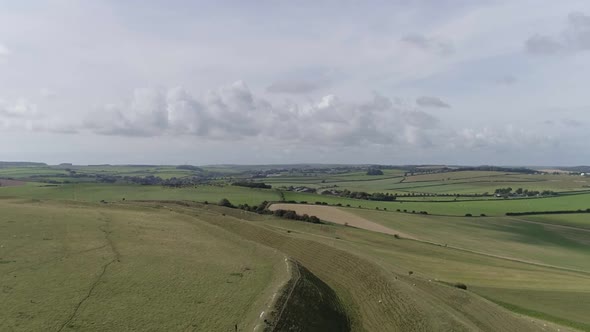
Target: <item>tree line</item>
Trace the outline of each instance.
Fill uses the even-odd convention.
[[[219,201],[218,205],[230,208],[235,208],[259,214],[264,214],[273,215],[282,218],[306,222],[317,224],[322,224],[321,220],[316,216],[306,214],[300,215],[295,211],[291,210],[278,209],[274,211],[269,210],[268,207],[269,202],[265,201],[257,205],[240,204],[236,206],[231,203],[228,199],[225,198]]]
[[[396,195],[389,193],[372,193],[352,191],[345,189],[343,190],[327,190],[321,193],[324,195],[329,195],[356,199],[378,201],[396,201]]]

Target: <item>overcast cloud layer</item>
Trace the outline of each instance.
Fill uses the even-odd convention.
[[[170,164],[335,162],[404,164],[415,163],[554,165],[590,164],[590,102],[587,97],[590,78],[590,4],[586,1],[430,1],[413,2],[279,1],[260,2],[120,1],[83,2],[59,1],[0,4],[0,160],[27,160],[84,163],[157,163]]]

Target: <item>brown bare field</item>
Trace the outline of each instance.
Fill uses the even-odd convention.
[[[272,205],[268,208],[272,211],[280,209],[287,210],[292,210],[301,215],[304,214],[313,215],[323,220],[338,224],[350,226],[363,229],[392,235],[397,234],[401,237],[415,239],[412,236],[384,226],[376,223],[364,218],[331,206],[296,204],[291,204],[277,203]]]
[[[25,184],[25,182],[24,181],[5,179],[0,179],[0,186],[6,186],[4,187],[13,186],[21,186]]]

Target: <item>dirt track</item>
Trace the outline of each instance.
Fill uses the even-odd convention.
[[[392,235],[397,234],[402,237],[407,238],[413,238],[413,237],[403,233],[371,221],[335,207],[329,206],[294,204],[288,204],[278,203],[270,205],[269,209],[274,211],[278,209],[291,210],[295,211],[299,214],[305,214],[317,216],[319,218],[330,222],[344,225],[345,224],[354,227],[368,230]]]

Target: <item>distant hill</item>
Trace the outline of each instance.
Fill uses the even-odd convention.
[[[0,161],[0,168],[15,167],[19,167],[38,166],[47,166],[47,164],[46,163],[32,162],[12,162]]]
[[[572,172],[589,173],[590,171],[590,166],[573,166],[571,167],[556,167],[556,169]]]

